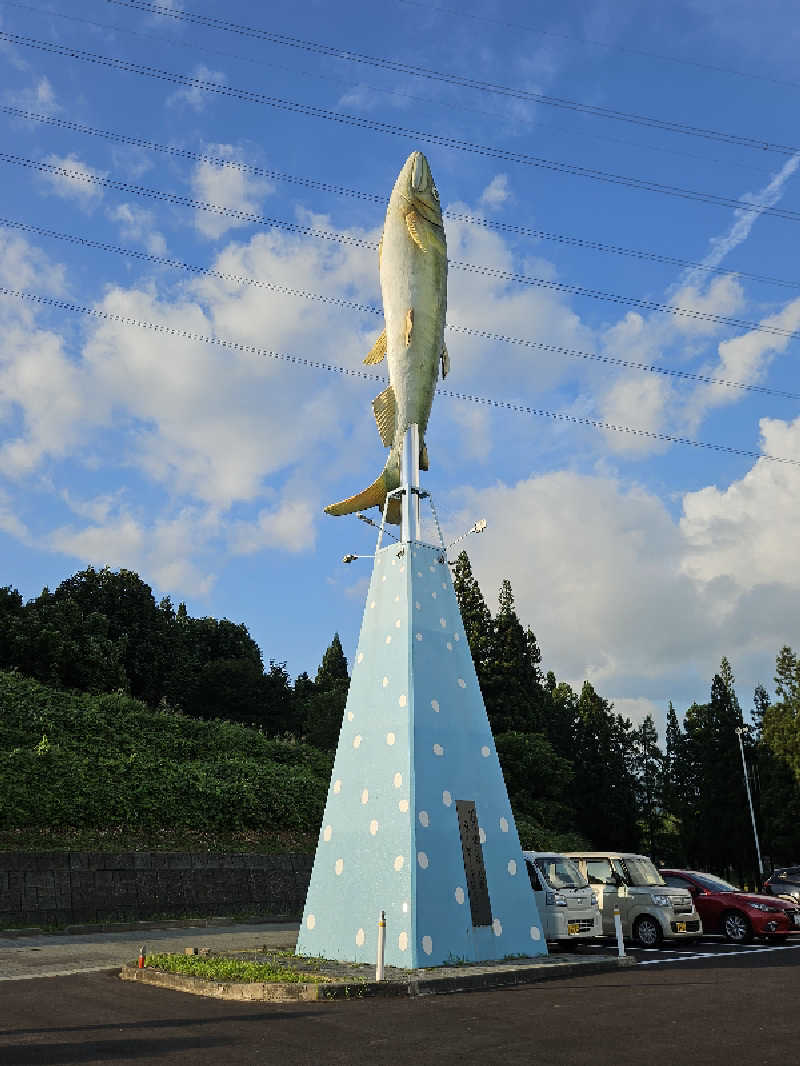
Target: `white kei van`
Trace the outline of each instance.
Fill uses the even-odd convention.
[[[523,851],[528,873],[535,898],[546,941],[567,946],[586,939],[603,936],[601,913],[597,897],[575,863],[565,856],[558,853]]]

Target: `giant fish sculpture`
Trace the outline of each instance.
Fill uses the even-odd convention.
[[[356,495],[325,508],[326,514],[345,515],[374,506],[383,507],[388,493],[401,485],[401,447],[407,427],[415,423],[419,426],[420,468],[428,470],[428,459],[424,436],[431,409],[440,363],[443,377],[449,372],[449,357],[443,337],[446,313],[447,252],[439,197],[426,156],[417,150],[409,156],[396,181],[389,203],[378,255],[385,328],[363,362],[371,366],[387,360],[390,385],[373,400],[373,410],[382,442],[390,451],[381,475],[367,488]],[[394,497],[387,508],[387,521],[400,523],[400,500]]]

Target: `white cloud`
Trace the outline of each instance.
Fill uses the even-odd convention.
[[[50,115],[55,114],[63,110],[56,97],[52,84],[46,76],[41,76],[33,86],[14,92],[7,92],[3,94],[4,101],[24,110],[33,110]]]
[[[105,177],[107,172],[96,171],[80,160],[73,152],[67,156],[61,157],[52,154],[44,161],[52,166],[60,169],[63,173],[42,172],[41,179],[50,189],[53,194],[61,198],[74,200],[85,209],[91,209],[103,196],[103,187],[91,182],[92,177]]]
[[[252,215],[259,212],[261,202],[273,189],[267,181],[252,177],[237,167],[222,167],[200,162],[195,168],[191,177],[192,194],[195,199],[221,206],[231,211]],[[215,240],[230,229],[251,224],[248,220],[199,210],[195,214],[195,228],[205,237]],[[239,153],[231,145],[209,145],[209,152],[221,158],[236,158]]]
[[[177,90],[169,95],[166,102],[168,106],[176,106],[185,105],[199,113],[205,110],[211,96],[213,95],[199,85],[191,85]],[[228,80],[223,72],[213,70],[200,63],[194,70],[191,76],[201,82],[207,82],[223,84]]]
[[[508,184],[508,176],[505,174],[497,174],[483,191],[479,199],[480,203],[491,208],[497,208],[501,207],[507,203],[511,197],[511,193]]]
[[[111,220],[119,223],[121,235],[126,239],[134,240],[142,243],[151,255],[165,256],[167,250],[166,239],[155,227],[153,213],[134,204],[122,203],[109,209],[107,213]]]

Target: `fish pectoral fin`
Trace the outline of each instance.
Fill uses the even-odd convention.
[[[409,308],[407,311],[405,327],[405,344],[407,348],[410,344],[413,331],[414,315],[413,308]]]
[[[394,391],[391,384],[373,400],[373,409],[378,429],[383,443],[385,447],[390,447],[394,444],[396,412],[396,404]]]
[[[441,355],[442,378],[444,379],[448,374],[450,370],[450,358],[446,343],[444,343]]]
[[[396,525],[400,525],[402,521],[402,508],[401,499],[394,497],[389,500],[386,510],[386,521],[391,524]]]
[[[386,355],[387,349],[387,344],[386,329],[384,328],[367,355],[363,360],[363,364],[368,365],[376,365],[383,361]]]
[[[409,236],[422,252],[426,252],[426,248],[422,238],[422,232],[423,221],[420,215],[413,208],[407,212],[405,217],[406,225]]]
[[[337,516],[346,515],[375,506],[382,508],[387,494],[387,489],[383,471],[380,476],[367,488],[360,493],[325,508],[325,513]]]
[[[429,462],[427,446],[425,442],[423,442],[420,449],[419,462],[420,470],[427,471],[429,468]]]

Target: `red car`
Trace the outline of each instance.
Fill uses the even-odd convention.
[[[667,885],[688,890],[701,917],[704,933],[722,933],[727,939],[736,943],[748,943],[754,936],[778,940],[793,932],[800,933],[800,907],[779,897],[744,892],[714,875],[692,871],[661,869],[660,873]]]

